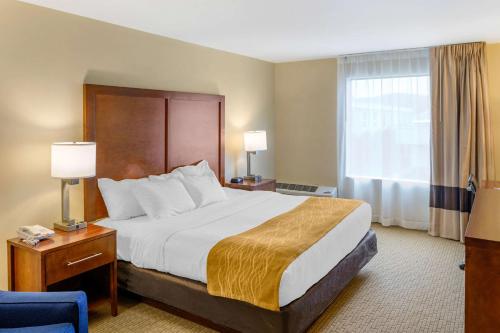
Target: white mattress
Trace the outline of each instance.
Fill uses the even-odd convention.
[[[308,198],[304,196],[290,196],[272,192],[257,191],[251,192],[225,188],[229,200],[211,205],[177,216],[162,220],[151,220],[145,216],[127,220],[116,220],[106,219],[99,221],[98,225],[117,229],[117,245],[118,259],[129,261],[138,267],[152,269],[199,281],[206,283],[206,264],[209,251],[216,243],[225,238],[248,230],[266,221],[295,207]],[[303,295],[307,290],[329,272],[341,260],[354,249],[370,228],[371,216],[371,207],[367,204],[362,204],[326,235],[292,262],[283,274],[280,286],[279,301],[280,306],[284,306]]]

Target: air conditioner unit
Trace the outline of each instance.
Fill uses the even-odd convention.
[[[308,185],[295,184],[283,183],[280,182],[276,184],[276,191],[283,194],[292,195],[301,195],[321,197],[337,197],[337,187],[326,186]]]

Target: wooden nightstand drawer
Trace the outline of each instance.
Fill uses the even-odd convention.
[[[48,285],[82,273],[93,269],[114,261],[116,256],[115,251],[115,238],[112,236],[107,236],[75,245],[59,250],[48,253],[45,260],[46,274],[46,282]]]

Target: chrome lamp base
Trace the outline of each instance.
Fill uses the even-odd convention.
[[[72,231],[87,228],[87,223],[83,221],[78,222],[74,219],[70,219],[69,188],[70,185],[75,185],[79,183],[79,179],[61,179],[61,221],[54,223],[54,229],[65,231]]]
[[[262,181],[262,176],[258,175],[253,175],[251,172],[251,154],[256,155],[257,152],[255,151],[248,151],[247,154],[247,175],[243,178],[246,180],[253,181],[257,183],[261,181]]]
[[[54,229],[56,229],[64,231],[73,231],[83,229],[87,227],[87,222],[83,221],[79,222],[75,222],[74,220],[70,221],[66,221],[54,223]]]
[[[262,176],[258,175],[248,175],[244,177],[245,180],[254,181],[256,183],[261,182],[262,180]]]

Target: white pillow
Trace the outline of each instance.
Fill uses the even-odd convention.
[[[165,180],[160,180],[159,177],[151,182],[136,184],[132,187],[132,191],[138,201],[148,216],[153,219],[158,219],[181,214],[192,209],[196,208],[195,204],[184,186],[179,179],[172,177]]]
[[[184,176],[195,176],[212,175],[216,177],[214,173],[210,168],[208,162],[205,160],[200,161],[197,165],[192,165],[176,168],[171,174],[173,175],[179,173],[180,173]]]
[[[134,217],[145,215],[145,212],[131,191],[131,185],[149,182],[147,178],[135,179],[128,179],[117,181],[107,178],[100,178],[98,181],[98,186],[105,203],[109,217],[116,220],[127,219]]]
[[[211,203],[223,201],[227,199],[226,195],[221,186],[217,178],[210,176],[188,176],[181,179],[181,180],[184,185],[195,203],[197,207],[202,207]]]
[[[226,195],[221,186],[214,172],[211,170],[207,161],[203,160],[194,166],[188,166],[180,167],[171,172],[172,175],[178,174],[182,174],[181,180],[197,207],[202,207],[211,203],[223,201],[227,199]]]
[[[167,180],[175,178],[175,179],[179,179],[183,177],[183,174],[180,172],[172,172],[170,173],[158,175],[151,175],[148,177],[151,181],[155,181],[159,180],[159,181],[163,180]]]

